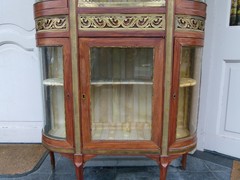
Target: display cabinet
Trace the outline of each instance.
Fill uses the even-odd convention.
[[[122,155],[145,156],[156,161],[160,168],[160,179],[166,179],[167,168],[171,161],[181,156],[184,169],[186,165],[187,153],[195,149],[197,141],[196,133],[198,118],[198,110],[201,79],[201,61],[204,33],[204,26],[206,14],[206,3],[202,0],[129,0],[125,1],[117,0],[38,0],[34,5],[37,45],[40,50],[40,59],[42,67],[42,88],[44,103],[44,112],[45,116],[42,139],[42,143],[49,150],[53,169],[55,165],[54,158],[54,152],[58,152],[72,160],[75,166],[77,179],[83,179],[83,169],[84,163],[98,155]]]

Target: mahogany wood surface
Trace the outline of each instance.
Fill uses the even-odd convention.
[[[189,15],[197,16],[206,17],[206,4],[204,3],[194,1],[184,0],[176,0],[176,14],[180,14]]]
[[[58,37],[65,38],[69,38],[69,32],[50,32],[44,31],[46,32],[42,31],[44,32],[38,32],[36,35],[37,45],[38,43],[38,39],[54,38],[60,38]]]
[[[164,31],[150,30],[133,30],[129,31],[121,30],[113,31],[115,30],[109,31],[89,31],[79,30],[78,35],[80,37],[93,37],[91,38],[97,37],[95,38],[102,37],[100,38],[106,37],[110,37],[127,38],[125,37],[131,38],[136,37],[143,38],[147,37],[152,38],[157,38],[161,37],[163,38],[165,37],[165,33]]]
[[[50,158],[52,170],[55,170],[55,159],[54,152],[50,151],[49,152]]]
[[[68,13],[68,4],[67,0],[54,0],[52,1],[45,1],[39,2],[35,4],[34,5],[34,12],[35,18],[42,16],[57,15],[69,14]]]
[[[35,7],[35,11],[38,11],[38,9],[47,9],[60,8],[64,8],[65,6],[65,9],[68,5],[68,4],[67,0],[51,0],[47,1],[43,1],[39,2],[34,5]]]
[[[81,154],[74,154],[74,161],[76,176],[78,180],[83,180],[83,164],[84,166],[83,155]]]
[[[78,14],[120,14],[118,13],[125,14],[165,14],[166,12],[165,8],[163,7],[136,7],[138,8],[132,7],[123,7],[125,8],[119,7],[100,7],[96,8],[78,8]]]
[[[35,11],[34,15],[35,17],[36,18],[46,16],[50,16],[63,15],[67,15],[69,11],[68,8],[63,8],[59,9],[50,9]]]
[[[182,169],[185,170],[186,170],[187,158],[187,153],[186,153],[182,155],[182,160],[181,161],[182,165]]]
[[[199,39],[203,39],[204,37],[204,32],[196,32],[198,31],[194,32],[190,32],[192,31],[187,32],[185,31],[183,32],[179,31],[175,31],[174,35],[176,39],[177,38],[190,38]]]
[[[52,151],[61,152],[65,152],[67,151],[74,152],[74,149],[72,145],[65,140],[62,140],[52,139],[44,135],[42,137],[42,142],[44,146],[48,149]]]

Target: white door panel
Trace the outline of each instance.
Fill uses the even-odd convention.
[[[221,127],[222,133],[231,137],[232,136],[236,138],[240,139],[240,81],[239,83],[240,77],[240,61],[238,60],[226,60],[225,72],[225,76],[223,100],[223,105],[222,109],[225,109],[225,112],[222,112],[222,116]]]
[[[240,26],[229,26],[231,1],[219,0],[208,0],[208,12],[205,39],[205,43],[203,61],[203,78],[200,114],[199,135],[200,139],[198,149],[206,149],[233,156],[240,158],[240,78]]]
[[[41,92],[40,71],[40,63],[38,57],[38,52],[35,41],[35,33],[33,13],[33,4],[36,0],[1,0],[0,5],[0,143],[11,143],[18,142],[22,143],[41,142],[41,132],[43,121],[43,116]]]

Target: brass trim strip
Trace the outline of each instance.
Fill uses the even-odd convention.
[[[120,155],[122,154],[127,155],[140,155],[153,154],[158,155],[160,154],[160,150],[135,150],[137,149],[133,150],[100,150],[94,149],[96,150],[92,149],[87,149],[82,151],[84,152],[82,153],[87,154],[98,154],[105,155],[103,154]]]
[[[63,153],[70,153],[70,154],[74,153],[74,149],[61,148],[55,147],[49,145],[44,143],[43,141],[42,144],[46,149],[47,149],[54,152]]]
[[[68,31],[69,27],[68,16],[45,16],[47,17],[43,17],[37,18],[35,20],[36,28],[36,32],[49,32],[64,31]]]
[[[163,156],[167,156],[168,154],[168,140],[169,128],[170,108],[171,87],[172,70],[173,52],[173,32],[174,16],[174,12],[175,0],[168,0],[167,8],[168,8],[167,16],[166,35],[166,51],[165,70],[165,80],[164,84],[165,88],[164,97],[164,105],[163,124],[163,128],[162,147],[162,154]]]
[[[195,31],[204,32],[205,26],[205,19],[201,17],[195,16],[182,15],[178,15],[176,16],[175,17],[175,29],[178,31]]]
[[[69,1],[69,5],[70,13],[69,15],[70,19],[70,24],[71,26],[70,30],[71,50],[72,70],[73,90],[73,95],[74,119],[74,127],[75,147],[75,153],[80,154],[81,152],[81,146],[80,127],[80,121],[79,102],[79,95],[78,82],[79,84],[78,75],[78,45],[77,26],[77,16],[76,1]]]
[[[192,144],[184,147],[178,148],[170,148],[169,151],[169,155],[183,153],[193,151],[196,147],[197,143],[196,142]]]
[[[136,2],[138,1],[129,0],[129,2],[121,2],[121,0],[113,2],[112,1],[108,2],[100,2],[96,0],[79,0],[78,3],[78,7],[157,7],[165,6],[166,2],[166,0],[148,0],[142,1]]]
[[[86,14],[78,16],[79,30],[132,30],[165,30],[165,14],[113,14]]]

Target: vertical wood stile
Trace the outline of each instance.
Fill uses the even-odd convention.
[[[79,83],[78,74],[78,47],[77,28],[77,2],[76,0],[71,0],[73,1],[68,1],[69,3],[69,9],[70,28],[71,50],[72,70],[73,92],[73,101],[74,121],[74,134],[75,140],[74,138],[75,144],[75,152],[78,154],[82,153],[81,152],[81,144],[80,127],[81,127],[79,119],[80,119],[79,104],[79,91],[78,87],[79,87],[78,81]]]
[[[167,1],[167,5],[166,28],[166,42],[165,49],[166,47],[165,69],[165,82],[164,87],[165,85],[164,96],[164,105],[163,124],[163,128],[162,147],[162,155],[167,155],[168,153],[168,141],[169,133],[168,129],[169,125],[170,109],[171,88],[172,71],[173,51],[173,40],[174,22],[174,18],[175,0],[169,0]]]

